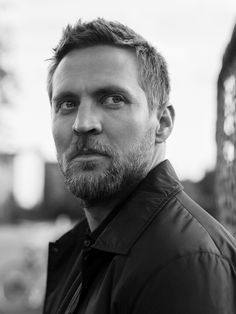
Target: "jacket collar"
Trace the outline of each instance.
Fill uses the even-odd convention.
[[[149,172],[147,176],[139,185],[122,206],[119,212],[103,231],[92,247],[104,251],[119,254],[128,254],[129,251],[138,238],[163,208],[166,203],[176,194],[183,189],[176,174],[169,161],[165,160]]]
[[[183,188],[179,181],[176,174],[169,161],[165,160],[149,172],[147,176],[138,186],[135,190],[122,205],[118,213],[106,227],[91,247],[98,250],[118,254],[127,254],[135,242],[153,220],[163,208],[166,203]],[[62,249],[60,256],[62,255],[76,245],[81,246],[88,226],[86,220],[83,220],[70,231],[52,245]]]

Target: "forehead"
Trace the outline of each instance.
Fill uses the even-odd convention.
[[[129,49],[103,45],[98,46],[72,50],[60,62],[54,74],[52,82],[53,94],[57,93],[58,89],[68,87],[73,88],[84,86],[88,88],[91,86],[96,87],[96,85],[117,84],[123,84],[128,86],[131,88],[140,88],[138,81],[139,76],[138,69],[138,63],[135,51]]]

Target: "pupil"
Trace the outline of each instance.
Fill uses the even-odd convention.
[[[120,101],[120,97],[118,96],[114,96],[113,98],[114,102],[119,102]]]

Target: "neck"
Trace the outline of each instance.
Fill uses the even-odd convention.
[[[140,182],[142,180],[140,177],[140,181],[132,185],[126,186],[126,188],[114,194],[108,198],[102,200],[91,202],[85,202],[85,208],[84,206],[85,215],[89,225],[90,230],[93,231],[99,226],[102,222],[122,201],[128,197]],[[146,175],[152,169],[165,159],[165,154],[164,149],[158,149],[162,152],[161,153],[156,155],[149,169],[147,169]],[[158,144],[163,146],[163,142],[162,144]]]
[[[107,203],[103,205],[100,202],[98,205],[94,206],[89,206],[86,204],[84,209],[86,218],[87,219],[90,230],[93,231],[96,229],[115,207],[115,204],[113,203]]]
[[[107,198],[104,200],[97,201],[96,204],[87,202],[85,204],[84,210],[86,218],[88,222],[89,227],[91,231],[94,231],[111,212],[125,199],[127,198],[130,193],[134,190],[137,184],[134,186],[130,187],[125,190],[119,192],[114,195],[114,194],[109,198]]]

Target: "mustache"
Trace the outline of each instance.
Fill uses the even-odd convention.
[[[91,137],[85,136],[77,136],[76,140],[73,141],[67,153],[67,160],[70,161],[77,156],[78,156],[85,153],[93,153],[103,155],[110,157],[114,156],[114,152],[111,147],[100,142]]]

